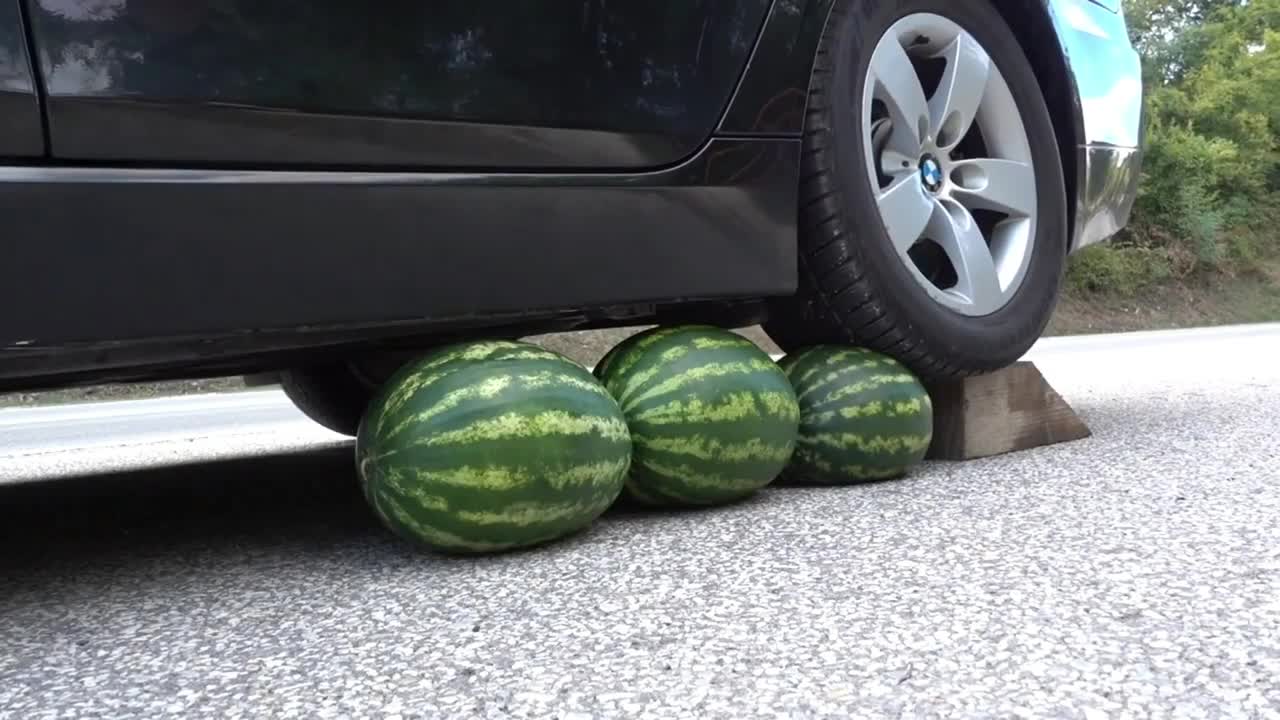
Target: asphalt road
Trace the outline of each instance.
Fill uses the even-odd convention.
[[[101,429],[70,416],[19,437],[14,415],[0,413],[0,456],[9,482],[0,488],[0,718],[388,717],[459,718],[1043,717],[1280,718],[1280,328],[1268,327],[1048,341],[1031,356],[1096,432],[1086,441],[964,464],[929,463],[907,480],[845,489],[776,489],[735,507],[697,513],[613,513],[584,535],[528,553],[477,559],[445,559],[414,551],[379,529],[359,501],[347,445],[297,422],[264,394],[207,424],[188,405],[176,421],[151,404],[145,421],[98,406]],[[92,445],[86,456],[128,455],[129,472],[85,476],[75,458],[77,443]],[[173,466],[185,436],[199,458],[249,456]],[[65,479],[32,484],[41,469]],[[150,441],[129,440],[152,423]]]
[[[0,485],[160,467],[345,446],[349,439],[329,431],[305,418],[278,389],[222,394],[105,402],[92,404],[0,409]]]

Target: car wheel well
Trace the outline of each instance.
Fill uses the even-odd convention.
[[[1077,165],[1078,112],[1072,99],[1076,96],[1070,73],[1061,49],[1057,42],[1037,42],[1041,38],[1057,38],[1054,25],[1043,0],[993,0],[993,5],[1014,31],[1018,42],[1029,61],[1040,86],[1050,113],[1059,148],[1067,197],[1068,249],[1074,240],[1078,182]]]

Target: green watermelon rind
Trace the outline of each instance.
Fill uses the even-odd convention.
[[[542,544],[585,529],[618,499],[631,463],[631,437],[618,404],[587,369],[557,353],[527,343],[510,341],[477,341],[445,346],[399,369],[375,396],[358,429],[355,455],[366,499],[382,522],[399,535],[446,552],[465,553],[497,552]]]
[[[793,386],[800,406],[801,418],[797,449],[784,477],[788,483],[847,484],[904,477],[924,459],[933,437],[933,407],[929,393],[917,377],[895,359],[864,348],[822,345],[798,350],[778,362]]]
[[[766,353],[744,337],[714,326],[687,325],[656,328],[634,335],[611,349],[593,371],[620,404],[633,438],[633,462],[626,484],[627,498],[648,505],[718,505],[742,499],[769,485],[779,476],[795,450],[800,415],[793,391],[783,372]]]

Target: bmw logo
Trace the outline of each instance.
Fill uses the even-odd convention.
[[[932,156],[927,155],[919,162],[919,169],[921,181],[924,187],[930,192],[936,193],[940,190],[943,184],[943,173],[940,163]]]

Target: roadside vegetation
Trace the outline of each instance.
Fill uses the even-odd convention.
[[[1110,305],[1148,298],[1164,300],[1171,313],[1166,317],[1148,307],[1148,316],[1160,325],[1177,325],[1180,318],[1196,323],[1197,312],[1182,312],[1198,304],[1204,319],[1229,322],[1280,319],[1280,304],[1275,291],[1280,272],[1280,0],[1125,0],[1131,37],[1143,58],[1148,126],[1140,193],[1130,227],[1110,243],[1080,252],[1070,263],[1064,313],[1068,316],[1098,304],[1098,315],[1105,316]]]

